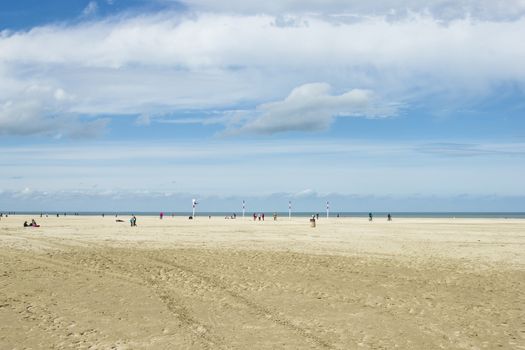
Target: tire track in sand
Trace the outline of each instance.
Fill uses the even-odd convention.
[[[180,271],[193,276],[219,292],[227,295],[236,301],[244,305],[250,310],[252,314],[262,319],[270,321],[314,343],[319,347],[327,349],[334,349],[332,345],[306,328],[300,327],[284,317],[280,316],[274,311],[267,307],[243,295],[239,292],[234,284],[227,285],[215,278],[190,267],[157,257],[150,257],[149,259],[159,264],[176,269]]]
[[[193,334],[204,348],[227,348],[222,337],[213,334],[213,327],[204,323],[193,317],[189,307],[185,305],[180,296],[176,294],[174,288],[170,288],[168,282],[151,278],[152,266],[144,267],[144,262],[152,262],[157,265],[175,269],[179,271],[190,275],[204,283],[219,293],[225,294],[248,309],[251,314],[263,320],[271,322],[290,331],[321,348],[330,349],[334,348],[331,344],[304,327],[299,326],[267,307],[243,295],[234,283],[228,285],[213,277],[190,267],[157,257],[147,256],[136,256],[121,249],[82,240],[67,238],[42,238],[23,235],[23,238],[56,246],[60,250],[82,249],[87,251],[90,247],[95,249],[97,258],[106,260],[113,267],[124,273],[118,273],[100,268],[91,268],[85,265],[71,263],[64,259],[58,262],[56,258],[32,257],[33,261],[64,268],[77,273],[82,270],[91,274],[98,274],[102,273],[111,277],[152,289],[169,311],[179,320],[181,324]],[[116,265],[111,258],[103,254],[102,250],[116,250],[121,255],[125,255],[127,262],[133,266],[140,266],[142,270],[138,269],[132,270],[123,269],[124,266]],[[60,243],[56,240],[73,242],[75,245]],[[140,278],[130,277],[138,273],[142,274]]]
[[[45,265],[61,269],[70,273],[82,274],[91,277],[95,276],[99,277],[102,275],[137,285],[145,287],[153,292],[166,307],[171,314],[175,315],[183,327],[187,329],[204,349],[228,349],[222,344],[225,340],[221,337],[212,333],[211,327],[203,323],[192,317],[188,307],[184,305],[180,297],[173,297],[173,290],[168,290],[159,284],[161,283],[151,278],[151,269],[144,268],[141,270],[125,270],[122,265],[115,264],[111,258],[101,251],[115,249],[100,244],[67,238],[59,238],[60,242],[65,240],[76,243],[81,245],[71,245],[57,242],[55,238],[45,238],[26,236],[21,236],[25,239],[55,246],[61,253],[55,255],[29,256],[23,253],[16,254],[24,254],[24,262],[32,262],[37,265]],[[102,259],[109,263],[113,271],[98,267],[90,267],[85,264],[72,263],[66,258],[78,258],[79,254],[88,253],[90,248],[95,249],[97,259]],[[127,258],[128,262],[131,266],[142,266],[143,261],[135,257],[131,254],[125,254]],[[71,252],[75,252],[75,256],[67,255],[63,256],[64,250]],[[140,278],[132,277],[138,273],[142,274]],[[120,255],[125,251],[118,249]],[[113,272],[119,269],[122,273]]]

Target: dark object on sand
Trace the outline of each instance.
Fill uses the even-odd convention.
[[[31,222],[31,223],[28,224],[28,223],[26,220],[23,225],[25,227],[40,227],[40,224],[39,226],[33,218]]]
[[[118,219],[117,218],[116,222],[124,222],[124,220]]]

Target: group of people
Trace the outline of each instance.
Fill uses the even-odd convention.
[[[392,217],[390,213],[388,213],[387,216],[387,221],[392,221]],[[369,213],[369,221],[373,221],[373,214],[371,213]]]
[[[265,221],[265,213],[253,213],[253,221]],[[40,227],[33,218],[29,224],[26,220],[23,226],[26,227]],[[130,223],[131,227],[137,226],[137,219],[134,214],[130,219]],[[231,219],[236,219],[237,215],[235,213],[228,217],[224,217]],[[312,219],[319,219],[319,213],[312,215]],[[370,212],[368,216],[369,217],[369,221],[373,221],[373,214]],[[392,221],[392,217],[390,213],[388,213],[387,218],[388,221]],[[275,222],[277,219],[277,214],[273,213],[273,218]],[[160,218],[162,219],[165,213],[160,213]],[[123,220],[115,220],[118,222],[123,222]],[[0,217],[4,216],[3,214],[0,214]],[[190,216],[190,220],[194,218]],[[339,217],[339,214],[336,216]],[[6,213],[5,217],[7,217]],[[104,214],[101,215],[104,216]],[[210,218],[211,220],[211,215]]]
[[[258,218],[259,221],[261,221],[261,218],[263,222],[265,218],[265,214],[263,213],[258,213],[260,214],[253,213],[253,218],[255,222]]]
[[[23,225],[25,227],[40,227],[40,224],[39,226],[33,218],[31,221],[31,223],[28,223],[26,220]]]

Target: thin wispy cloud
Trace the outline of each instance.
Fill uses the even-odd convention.
[[[417,146],[417,151],[420,152],[451,157],[467,157],[490,156],[506,156],[525,157],[525,144],[521,143],[513,144],[480,144],[452,143],[430,143]]]
[[[442,0],[421,1],[417,0],[386,0],[372,1],[350,0],[308,0],[298,1],[294,0],[268,1],[246,0],[241,2],[229,0],[224,1],[204,0],[184,0],[183,2],[190,8],[206,11],[219,11],[248,14],[261,13],[281,14],[286,13],[301,13],[333,15],[388,15],[395,19],[401,16],[406,16],[412,13],[427,13],[443,20],[470,17],[489,20],[506,20],[518,18],[525,14],[525,3],[521,0],[494,1],[490,0],[458,0],[454,1]]]
[[[525,144],[463,144],[458,151],[434,147],[431,154],[426,143],[409,143],[345,142],[340,140],[312,141],[273,140],[264,142],[183,142],[157,143],[148,142],[87,144],[66,147],[52,146],[34,146],[4,147],[0,165],[2,169],[0,189],[21,191],[27,188],[49,192],[66,191],[130,191],[137,190],[197,193],[222,196],[242,193],[259,196],[284,190],[299,197],[311,197],[314,193],[345,193],[401,196],[411,194],[453,195],[459,193],[484,194],[493,192],[491,185],[494,178],[505,178],[505,182],[498,183],[497,194],[512,195],[525,194],[525,188],[519,185],[524,168],[520,160],[525,154]],[[468,156],[461,149],[470,149]]]
[[[98,3],[95,1],[90,1],[87,6],[86,6],[82,12],[82,15],[86,17],[92,16],[96,14],[98,11]]]

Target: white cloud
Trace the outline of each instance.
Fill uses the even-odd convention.
[[[13,91],[7,96],[0,96],[0,135],[26,135],[41,134],[60,138],[63,136],[79,138],[96,136],[102,133],[107,123],[105,119],[97,119],[86,122],[81,122],[79,116],[72,114],[68,110],[74,102],[74,98],[66,93],[63,89],[44,85],[30,85],[23,89]]]
[[[143,203],[140,193],[155,197],[151,204],[179,205],[173,200],[160,201],[153,193],[189,193],[188,199],[215,196],[266,196],[277,193],[286,193],[283,211],[289,199],[293,200],[294,209],[309,199],[316,200],[330,193],[384,196],[404,196],[420,193],[425,195],[452,196],[464,193],[475,195],[525,195],[523,183],[525,143],[474,144],[465,142],[443,148],[443,143],[437,142],[431,144],[415,142],[397,143],[367,142],[354,142],[342,140],[270,140],[246,143],[233,139],[209,142],[153,142],[149,140],[137,140],[127,143],[91,141],[87,143],[25,146],[3,146],[0,161],[0,190],[33,200],[44,192],[50,193],[48,204],[63,205],[71,203],[71,198],[52,195],[58,192],[82,194],[82,198],[93,196],[125,197],[124,208]],[[13,202],[5,198],[0,203],[7,209]],[[107,205],[102,199],[92,210]],[[35,202],[25,202],[26,210]],[[256,203],[250,201],[249,208],[256,208]],[[495,186],[494,179],[501,179]],[[459,152],[451,151],[455,146]]]
[[[395,109],[387,106],[380,106],[374,102],[374,97],[371,91],[358,89],[354,89],[339,95],[330,95],[331,86],[326,83],[310,83],[297,87],[282,101],[267,103],[258,106],[256,116],[238,129],[234,129],[233,132],[249,132],[267,134],[290,131],[320,131],[328,129],[335,117],[340,116],[361,116],[366,117],[387,116],[395,113]]]
[[[86,6],[82,12],[82,15],[88,17],[94,15],[98,12],[98,3],[95,1],[90,1],[87,6]]]
[[[316,197],[320,196],[319,195],[317,192],[311,189],[305,189],[290,195],[290,197],[297,198]]]
[[[217,1],[213,0],[183,0],[190,8],[205,11],[215,11],[250,14],[264,13],[271,14],[294,13],[341,14],[366,15],[389,15],[394,17],[406,15],[411,12],[429,13],[438,18],[446,19],[461,18],[472,16],[476,18],[498,20],[514,19],[525,14],[525,0],[457,0],[453,1],[447,0],[379,0],[373,1],[351,0],[289,0],[269,1],[247,0],[242,1],[228,0]]]
[[[3,32],[0,36],[0,104],[3,108],[0,117],[1,133],[30,134],[24,115],[43,124],[61,125],[52,120],[57,115],[78,120],[80,116],[105,114],[163,116],[184,110],[231,109],[260,105],[258,112],[267,115],[262,121],[269,125],[282,119],[270,117],[285,105],[266,102],[280,100],[293,88],[312,81],[328,82],[336,91],[371,91],[387,101],[413,102],[422,96],[451,95],[464,101],[490,95],[498,82],[513,82],[525,87],[525,46],[520,44],[525,34],[525,18],[503,21],[462,18],[445,23],[430,13],[409,15],[394,20],[384,15],[363,14],[370,10],[360,10],[352,17],[335,19],[301,12],[283,16],[243,14],[211,13],[186,14],[170,13],[115,17],[73,25],[45,26],[25,32]],[[331,117],[324,117],[317,120],[289,121],[289,125],[280,125],[279,129],[321,130],[330,124]],[[22,99],[16,97],[34,85],[51,87],[53,93],[45,98],[37,94],[26,93]],[[291,13],[303,6],[320,6],[320,2],[312,1],[307,3],[287,2]],[[271,132],[262,130],[256,119],[251,126],[261,132]],[[518,9],[522,2],[514,2],[509,6]],[[328,2],[336,9],[342,2]],[[483,3],[482,9],[490,9],[488,1]],[[202,7],[211,6],[211,2],[201,2]],[[464,2],[475,7],[475,2]]]

